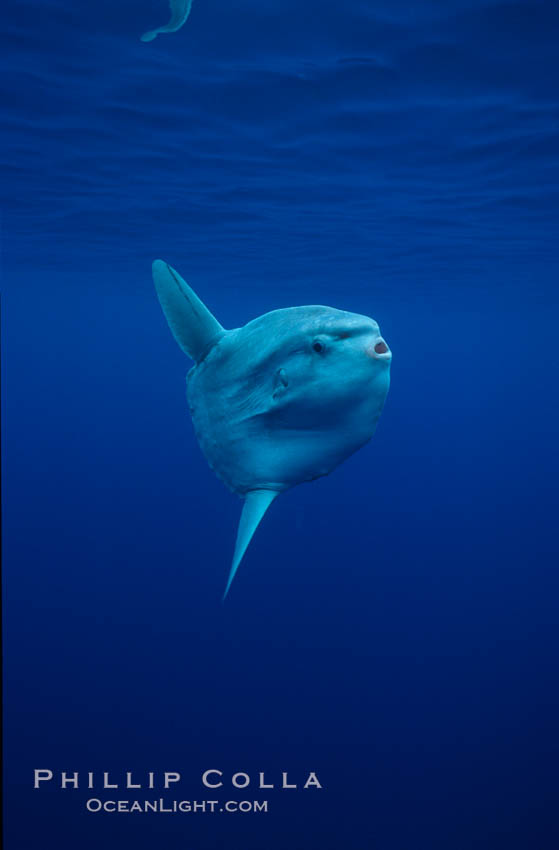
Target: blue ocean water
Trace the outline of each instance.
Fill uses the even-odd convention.
[[[2,331],[6,847],[11,850],[45,847],[273,850],[482,850],[554,850],[558,845],[558,709],[557,374],[559,158],[559,7],[551,1],[325,0],[196,0],[184,29],[145,45],[138,37],[169,16],[165,0],[7,2],[3,8]],[[170,335],[152,288],[150,262],[159,255],[174,265],[228,328],[276,307],[322,303],[376,317],[393,352],[392,385],[375,439],[330,476],[286,493],[272,506],[251,546],[225,606],[220,605],[241,503],[209,471],[194,438],[183,391],[187,362]],[[32,789],[34,768],[71,771],[181,771],[180,798],[213,799],[198,780],[205,768],[300,781],[316,770],[324,789],[262,792],[251,785],[239,798],[270,800],[269,814],[115,815],[86,813],[87,790]]]

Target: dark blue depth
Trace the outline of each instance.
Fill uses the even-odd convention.
[[[166,0],[8,1],[3,12],[2,272],[6,850],[121,848],[179,850],[557,850],[558,761],[557,316],[559,177],[559,8],[551,0],[499,3],[482,0],[282,0],[197,0],[182,31],[143,45],[138,36],[167,19]],[[330,476],[278,498],[257,532],[225,606],[220,603],[241,503],[209,471],[195,441],[185,402],[184,376],[189,365],[171,338],[153,290],[149,264],[158,255],[175,265],[227,328],[277,307],[318,303],[374,316],[393,352],[392,385],[374,441]],[[32,790],[34,767],[62,771],[181,771],[180,799],[213,799],[198,782],[204,768],[301,777],[316,770],[325,790],[225,793],[222,799],[270,799],[268,815],[92,815],[83,810],[88,791]]]

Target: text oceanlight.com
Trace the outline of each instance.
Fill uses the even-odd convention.
[[[112,813],[129,813],[133,814],[146,813],[164,813],[173,814],[182,813],[186,814],[205,813],[268,813],[268,801],[224,801],[209,800],[199,801],[177,800],[147,800],[141,801],[119,800],[101,800],[93,797],[86,802],[86,810],[93,813],[103,812]]]

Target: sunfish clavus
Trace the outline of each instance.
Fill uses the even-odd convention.
[[[187,396],[197,438],[211,469],[244,501],[231,568],[224,595],[225,599],[245,551],[264,513],[278,494],[300,483],[326,475],[372,438],[389,389],[391,353],[374,319],[324,306],[304,306],[273,310],[237,329],[226,331],[181,277],[166,263],[158,259],[153,265],[154,284],[164,313],[179,347],[196,362],[187,375]]]
[[[152,41],[161,33],[172,33],[178,31],[186,21],[190,13],[193,0],[170,0],[171,17],[168,23],[156,29],[145,32],[141,37],[141,41],[146,42]]]

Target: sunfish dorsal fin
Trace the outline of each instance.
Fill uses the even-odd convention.
[[[162,260],[155,260],[152,269],[155,288],[164,313],[175,339],[184,352],[196,361],[203,359],[213,345],[225,331],[223,327],[188,285],[175,270]]]
[[[247,492],[240,520],[238,530],[234,554],[227,585],[222,599],[225,600],[240,563],[256,529],[267,510],[277,495],[278,491],[261,489]]]

